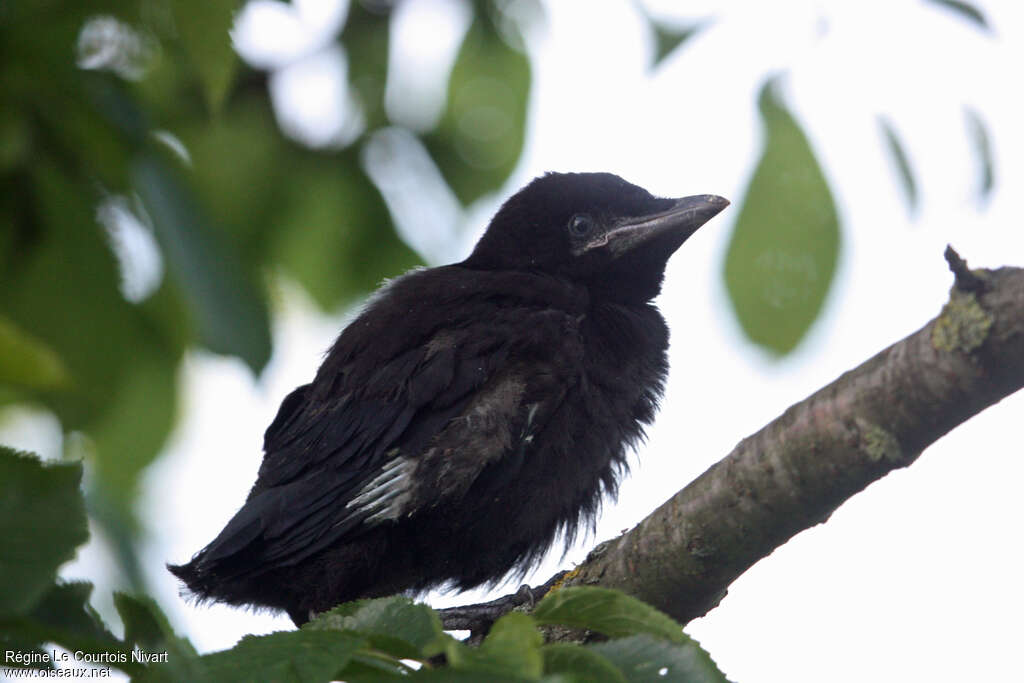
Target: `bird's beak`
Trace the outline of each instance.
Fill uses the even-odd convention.
[[[628,219],[595,238],[584,247],[584,251],[606,246],[615,257],[630,251],[663,235],[672,235],[678,247],[699,228],[729,205],[729,200],[715,195],[697,195],[678,199],[673,206],[665,211],[651,215]]]

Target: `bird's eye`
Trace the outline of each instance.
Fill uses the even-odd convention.
[[[588,234],[591,230],[593,226],[593,220],[588,214],[575,214],[570,220],[568,224],[569,232],[576,237],[582,237]]]

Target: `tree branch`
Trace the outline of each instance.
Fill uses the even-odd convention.
[[[684,623],[703,615],[719,604],[729,585],[747,569],[802,530],[823,522],[846,500],[892,470],[912,464],[926,447],[966,420],[1024,386],[1024,269],[971,270],[950,247],[945,255],[957,280],[941,313],[920,330],[888,348],[788,410],[757,433],[744,439],[735,449],[628,532],[595,548],[582,565],[567,574],[558,586],[593,584],[620,589],[657,607]],[[458,608],[462,625],[470,622],[474,606]],[[491,609],[481,623],[500,617]]]

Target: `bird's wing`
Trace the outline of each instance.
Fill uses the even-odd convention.
[[[320,378],[288,395],[265,436],[265,456],[257,483],[247,502],[197,560],[221,573],[233,565],[239,574],[257,566],[264,569],[295,564],[368,526],[379,525],[462,496],[487,465],[517,455],[565,395],[567,381],[578,364],[577,321],[561,312],[539,309],[512,309],[485,320],[443,329],[424,343],[385,362],[357,382],[342,377],[338,386],[317,386],[330,378]]]

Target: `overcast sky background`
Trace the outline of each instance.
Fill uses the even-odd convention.
[[[463,258],[501,200],[544,170],[609,170],[660,195],[721,194],[735,205],[698,232],[672,259],[659,305],[672,328],[671,376],[661,414],[615,504],[608,503],[597,530],[560,563],[557,551],[530,580],[532,584],[584,557],[588,548],[632,525],[784,409],[936,316],[952,282],[941,253],[949,242],[974,266],[1024,265],[1024,226],[1019,201],[1024,169],[1020,76],[1024,58],[1024,11],[1017,2],[979,2],[995,31],[988,36],[955,15],[915,1],[647,2],[656,15],[710,23],[697,37],[651,72],[653,38],[630,2],[546,2],[547,22],[527,35],[534,76],[526,149],[504,192],[461,212],[414,148],[386,136],[370,142],[364,158],[372,173],[386,173],[380,145],[404,145],[403,168],[430,196],[414,222],[400,186],[385,188],[407,240],[434,264]],[[1024,558],[1020,543],[1023,395],[1018,393],[937,442],[913,467],[892,474],[843,506],[827,523],[801,534],[739,578],[720,607],[687,628],[710,652],[729,678],[736,681],[1007,680],[1019,674]],[[282,283],[278,292],[274,358],[258,381],[238,361],[192,352],[184,368],[186,402],[167,454],[148,473],[143,501],[154,545],[144,559],[160,603],[202,652],[229,647],[242,635],[292,627],[287,618],[184,604],[163,562],[185,560],[214,536],[242,503],[258,468],[263,430],[290,389],[311,379],[324,352],[350,315],[322,316],[298,288]],[[762,142],[755,95],[767,74],[784,70],[783,93],[808,134],[835,194],[843,229],[839,269],[823,315],[795,355],[776,361],[745,342],[730,311],[721,274],[727,240]],[[306,0],[287,6],[261,0],[240,15],[234,36],[239,50],[253,64],[282,66],[271,82],[283,126],[311,141],[346,140],[358,131],[358,117],[346,115],[343,54],[324,49],[345,17],[344,1]],[[391,116],[410,125],[429,125],[431,112],[406,106],[445,73],[469,16],[461,0],[417,0],[399,13],[393,65],[404,80],[388,97]],[[908,212],[875,119],[884,113],[901,133],[918,179],[921,205]],[[963,113],[967,104],[986,120],[995,153],[996,187],[986,203],[976,197],[979,174]],[[101,608],[111,603],[101,555],[91,546],[62,575],[100,581],[95,594]],[[46,452],[52,444],[42,417],[12,445]],[[483,595],[429,596],[435,606],[474,601]]]

